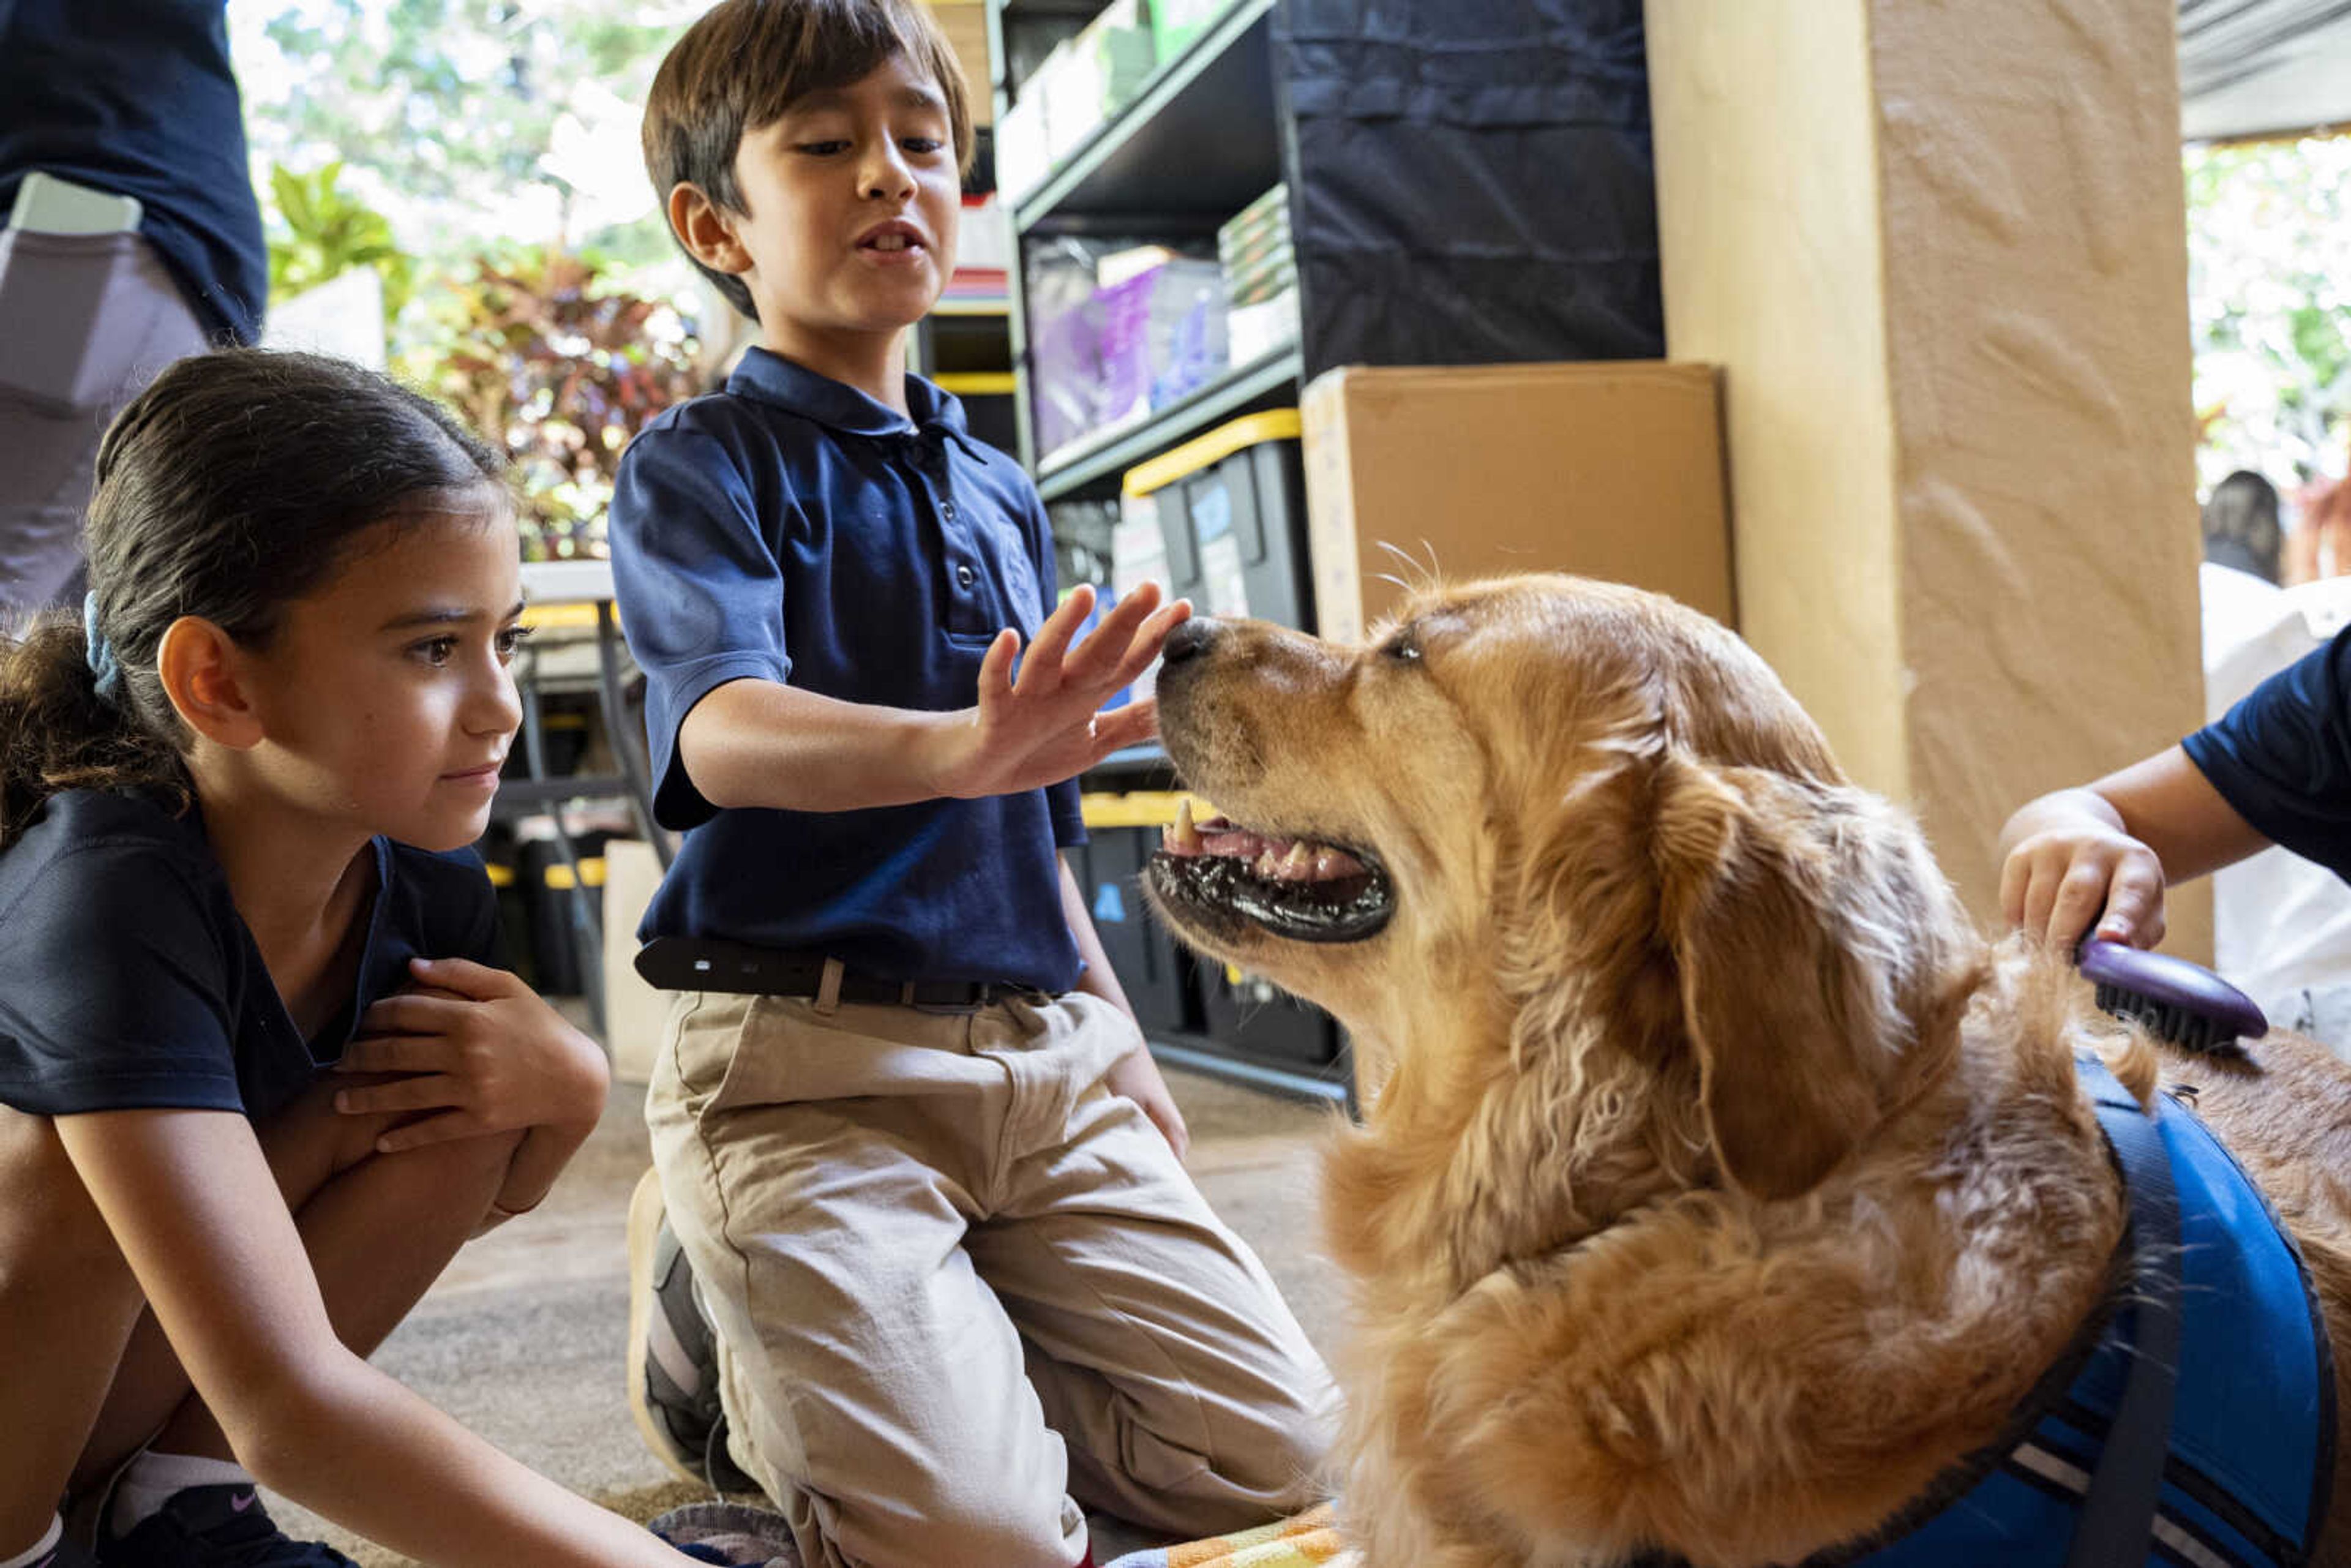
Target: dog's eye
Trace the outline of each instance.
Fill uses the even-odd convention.
[[[1406,627],[1396,632],[1381,647],[1383,656],[1394,662],[1404,664],[1418,663],[1422,657],[1422,651],[1413,629]]]

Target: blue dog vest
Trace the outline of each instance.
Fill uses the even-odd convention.
[[[2141,1563],[2196,1568],[2291,1568],[2306,1563],[2325,1520],[2333,1462],[2334,1389],[2328,1337],[2297,1252],[2260,1194],[2199,1119],[2168,1094],[2158,1094],[2153,1118],[2179,1197],[2181,1349],[2151,1547],[2144,1556],[2098,1568],[2140,1568]],[[2046,1375],[2002,1440],[1968,1460],[1871,1538],[1813,1554],[1801,1568],[2065,1568],[2092,1479],[2121,1402],[2141,1327],[2133,1291],[2120,1289],[2099,1327]],[[2085,1076],[2112,1142],[2126,1132],[2114,1120],[2146,1115],[2103,1069],[2085,1065]],[[1650,1556],[1641,1568],[1663,1568],[1674,1559]]]

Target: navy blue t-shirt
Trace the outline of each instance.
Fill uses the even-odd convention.
[[[2231,707],[2220,719],[2182,740],[2186,753],[2228,803],[2260,833],[2291,851],[2351,880],[2351,627],[2268,679]]]
[[[918,376],[906,378],[911,420],[853,389],[754,348],[724,392],[668,410],[634,440],[622,463],[609,526],[621,622],[646,679],[656,816],[686,836],[640,928],[643,937],[686,936],[831,955],[857,971],[895,980],[1011,982],[1060,993],[1074,985],[1082,968],[1062,905],[1056,845],[1083,841],[1076,781],[1010,795],[826,813],[713,808],[689,779],[676,746],[684,717],[713,687],[744,677],[784,683],[846,702],[941,712],[971,706],[985,650],[1007,624],[1030,637],[1057,599],[1050,530],[1033,486],[1009,458],[968,438],[958,402]]]
[[[312,1040],[301,1040],[239,914],[195,812],[176,818],[146,798],[75,790],[54,796],[21,838],[0,855],[0,1103],[40,1116],[147,1107],[238,1111],[259,1122],[281,1108],[341,1054],[366,1007],[408,984],[411,957],[459,957],[496,965],[496,902],[479,859],[469,851],[440,855],[376,838],[377,883],[351,1002]]]
[[[82,185],[138,198],[145,208],[141,226],[209,328],[249,343],[257,340],[269,274],[261,216],[252,187],[239,95],[228,53],[225,0],[0,0],[0,224],[25,173],[38,169]]]

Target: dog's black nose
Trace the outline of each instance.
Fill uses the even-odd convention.
[[[1223,632],[1224,627],[1215,618],[1195,615],[1177,625],[1165,639],[1163,654],[1165,664],[1171,665],[1181,664],[1208,652],[1212,644]]]

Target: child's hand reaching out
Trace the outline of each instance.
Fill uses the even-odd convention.
[[[1158,655],[1167,634],[1192,612],[1186,600],[1161,606],[1158,588],[1147,583],[1117,603],[1092,633],[1072,649],[1071,641],[1095,604],[1092,588],[1081,585],[1043,622],[1013,678],[1021,636],[1010,628],[1000,632],[985,655],[979,676],[977,704],[943,727],[931,770],[939,796],[969,799],[1045,787],[1081,773],[1117,749],[1146,740],[1156,733],[1155,704],[1146,699],[1104,715],[1102,702],[1143,674]]]

